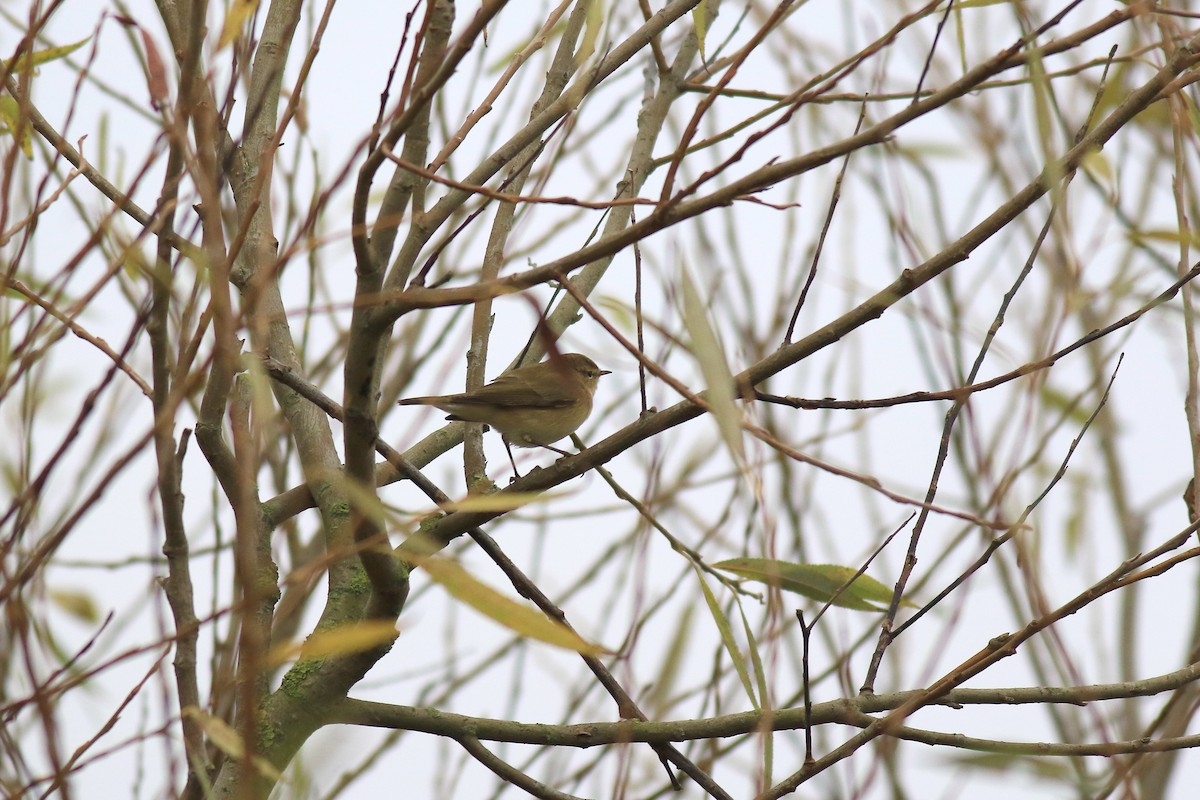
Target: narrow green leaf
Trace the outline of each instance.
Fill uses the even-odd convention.
[[[959,66],[962,72],[967,72],[969,61],[967,54],[967,48],[966,44],[968,40],[964,30],[962,6],[961,3],[956,3],[954,7],[954,15],[956,35],[958,46],[960,64]]]
[[[1061,170],[1056,156],[1058,143],[1053,118],[1053,91],[1046,71],[1041,48],[1031,44],[1026,50],[1027,60],[1026,65],[1033,102],[1034,118],[1036,122],[1042,152],[1044,177],[1052,188],[1052,194],[1057,195],[1061,190]]]
[[[1068,395],[1054,388],[1047,384],[1043,384],[1039,392],[1040,399],[1046,408],[1064,414],[1075,424],[1081,426],[1086,424],[1091,414],[1091,410],[1082,404],[1079,397]]]
[[[741,412],[735,400],[735,386],[722,345],[713,327],[710,323],[705,306],[686,267],[681,276],[684,322],[692,342],[692,350],[699,363],[707,388],[707,401],[717,422],[721,434],[738,464],[745,462],[741,425]]]
[[[62,58],[79,49],[91,39],[90,36],[74,43],[23,54],[14,59],[6,59],[4,63],[7,70],[16,73]]]
[[[687,661],[687,650],[693,627],[693,617],[696,607],[692,604],[687,604],[684,608],[678,620],[674,625],[674,632],[670,641],[664,649],[662,661],[646,693],[647,704],[653,709],[652,717],[660,716],[669,710],[669,704]]]
[[[835,593],[853,577],[858,570],[846,566],[801,564],[765,558],[738,558],[715,563],[714,567],[733,573],[743,578],[757,581],[822,602],[829,602],[833,598],[833,605],[854,610],[873,611],[884,610],[891,600],[892,589],[867,575],[858,575],[834,600]]]
[[[769,712],[772,706],[767,681],[766,672],[762,662],[760,650],[755,636],[739,600],[735,597],[747,642],[755,679],[758,689],[758,695],[761,701],[761,710]],[[771,727],[767,726],[759,730],[763,737],[763,783],[770,786],[773,782],[772,776],[773,772],[774,732]]]
[[[965,0],[955,5],[957,10],[962,10],[987,7],[995,5],[1010,4],[1012,0]]]
[[[946,759],[958,769],[967,769],[993,773],[999,777],[1008,778],[1016,774],[1031,775],[1039,778],[1073,783],[1076,775],[1070,766],[1060,761],[1028,756],[997,753],[969,753],[950,757]]]
[[[756,711],[761,709],[760,705],[756,697],[745,661],[735,641],[729,621],[721,609],[717,600],[708,586],[699,568],[694,567],[705,600],[717,626],[726,650],[729,655],[752,705]]]

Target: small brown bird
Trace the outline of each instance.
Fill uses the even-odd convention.
[[[570,353],[543,362],[518,368],[471,392],[438,396],[413,397],[399,401],[400,405],[432,405],[448,413],[447,419],[487,424],[501,433],[507,448],[511,444],[523,447],[548,446],[577,430],[591,413],[593,396],[600,377],[610,372],[601,369],[586,355]]]

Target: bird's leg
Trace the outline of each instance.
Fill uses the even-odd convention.
[[[521,477],[521,476],[516,466],[509,442],[507,437],[501,437],[510,460],[514,474],[513,481]]]

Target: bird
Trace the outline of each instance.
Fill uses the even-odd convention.
[[[545,447],[564,453],[551,445],[576,431],[590,415],[599,378],[611,372],[600,369],[590,357],[577,353],[567,353],[542,362],[517,368],[474,391],[445,395],[412,397],[400,400],[398,405],[431,405],[448,413],[447,420],[485,423],[501,434],[514,470],[518,474],[510,447]]]

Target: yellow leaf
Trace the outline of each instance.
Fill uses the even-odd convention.
[[[595,298],[595,305],[607,312],[610,322],[622,329],[631,332],[636,330],[636,317],[633,308],[620,299],[610,295],[602,295]]]
[[[708,28],[707,0],[701,0],[692,11],[693,21],[702,60],[707,60],[705,52],[705,44]]]
[[[1148,230],[1138,230],[1132,231],[1129,238],[1135,242],[1160,242],[1172,245],[1177,245],[1183,241],[1187,241],[1191,247],[1200,246],[1200,237],[1192,233],[1183,234],[1177,229],[1152,229]]]
[[[421,566],[454,597],[523,637],[535,639],[562,648],[589,655],[597,655],[605,651],[598,646],[588,642],[565,626],[537,610],[509,598],[474,578],[456,562],[443,559],[430,558],[421,562]]]
[[[257,8],[260,0],[234,0],[228,10],[217,46],[218,50],[222,49],[240,37],[246,24]]]
[[[136,244],[126,241],[119,242],[126,255],[121,265],[126,273],[132,280],[139,280],[143,278],[153,276],[153,271],[144,254]]]
[[[0,131],[14,134],[20,128],[21,134],[18,145],[22,151],[28,158],[32,158],[31,131],[32,126],[28,124],[20,126],[20,108],[16,100],[10,96],[6,95],[0,98]]]
[[[509,492],[497,492],[489,494],[469,495],[459,500],[449,502],[440,506],[444,511],[492,512],[508,512],[538,501],[546,501],[565,494],[565,492],[555,493]]]
[[[99,620],[100,616],[93,597],[89,594],[80,590],[71,590],[51,589],[48,594],[51,600],[60,608],[70,615],[84,622],[93,623]]]
[[[585,20],[583,35],[575,54],[574,61],[576,66],[583,64],[594,52],[603,28],[605,13],[603,0],[590,0]]]
[[[398,636],[395,624],[387,620],[368,620],[328,630],[317,631],[308,637],[303,643],[293,642],[272,647],[267,656],[268,664],[278,665],[292,660],[302,654],[306,657],[315,658],[346,655],[366,651],[392,642]]]
[[[210,742],[232,759],[238,760],[244,758],[245,748],[241,735],[224,721],[194,706],[187,706],[182,711],[183,715],[192,718],[198,722]],[[271,763],[261,756],[254,756],[252,762],[257,770],[265,777],[277,782],[283,779],[281,774]]]
[[[340,489],[345,492],[356,511],[372,521],[382,529],[386,529],[388,522],[392,515],[374,491],[350,480],[339,480],[338,484]]]
[[[966,159],[971,157],[964,147],[951,141],[944,142],[926,141],[916,141],[897,145],[896,151],[914,159],[919,159],[925,157],[953,159]]]
[[[1111,189],[1115,180],[1111,163],[1101,150],[1094,150],[1084,155],[1081,164],[1083,169],[1101,184]]]
[[[1193,133],[1200,132],[1200,112],[1195,103],[1186,95],[1181,92],[1178,96],[1184,101],[1189,121],[1192,127]]]

